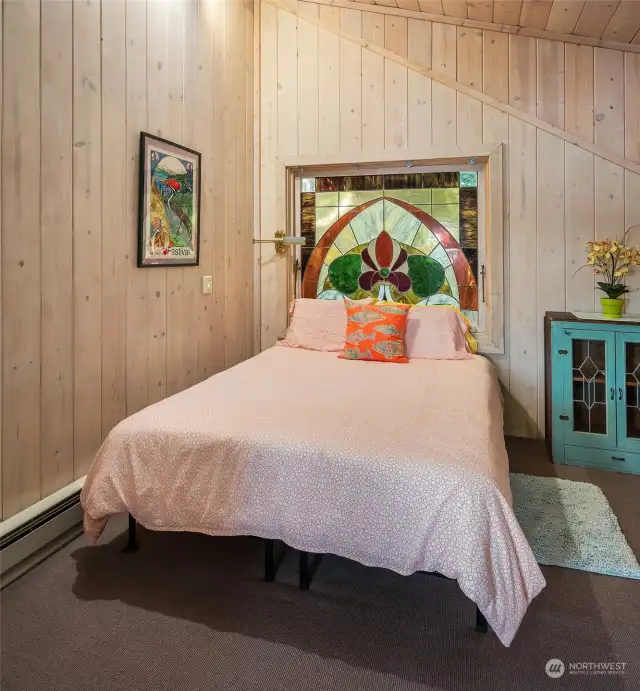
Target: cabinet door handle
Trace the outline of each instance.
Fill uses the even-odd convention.
[[[623,390],[620,386],[618,389],[618,400],[622,400],[623,398]]]
[[[610,396],[611,400],[614,400],[615,394],[615,388],[613,387],[611,387],[610,392]]]
[[[623,457],[621,457],[611,456],[611,460],[620,461],[625,461],[627,460]]]
[[[564,349],[559,349],[558,352],[559,354],[564,355],[568,354],[568,350]]]

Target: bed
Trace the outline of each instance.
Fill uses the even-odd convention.
[[[86,533],[96,540],[111,515],[127,511],[148,530],[192,531],[213,535],[251,535],[281,541],[303,552],[335,554],[407,575],[419,571],[436,572],[456,580],[464,593],[475,602],[503,644],[510,645],[529,604],[546,583],[512,511],[499,386],[491,363],[478,355],[465,360],[411,360],[408,365],[342,360],[336,354],[276,346],[183,392],[155,404],[118,424],[108,436],[94,461],[82,491]]]

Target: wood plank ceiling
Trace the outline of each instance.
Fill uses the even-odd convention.
[[[530,29],[545,30],[556,33],[561,33],[640,45],[640,0],[354,0],[366,4],[374,4],[427,13],[518,26]]]

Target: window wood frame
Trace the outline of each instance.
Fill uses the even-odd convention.
[[[374,174],[377,169],[384,168],[384,173],[405,172],[412,167],[431,166],[453,167],[473,164],[481,166],[482,182],[478,186],[481,237],[478,241],[484,244],[485,267],[486,273],[484,284],[486,310],[485,327],[474,331],[480,353],[504,354],[504,276],[505,272],[504,239],[505,217],[504,198],[503,143],[495,145],[484,144],[467,148],[452,147],[448,149],[406,153],[397,151],[325,154],[294,156],[280,156],[276,161],[276,175],[285,181],[285,193],[283,197],[286,207],[284,211],[287,235],[297,234],[296,212],[296,180],[302,177],[315,177],[319,174],[339,176],[341,171],[351,173],[355,167],[361,175]],[[297,276],[294,271],[293,256],[288,254],[288,260],[291,264],[287,286],[287,306],[296,295]],[[482,299],[482,281],[478,275],[479,300]],[[398,171],[388,170],[398,167]]]

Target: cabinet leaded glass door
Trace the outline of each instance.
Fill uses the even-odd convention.
[[[616,422],[615,345],[615,334],[601,331],[576,329],[565,331],[568,352],[562,357],[565,364],[564,414],[568,417],[564,443],[602,448],[615,448],[617,435]]]
[[[616,354],[617,386],[616,391],[618,438],[618,447],[633,451],[640,451],[640,334],[632,332],[626,333],[619,331],[616,335]]]

